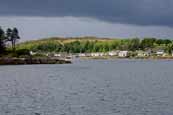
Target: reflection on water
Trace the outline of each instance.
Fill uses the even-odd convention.
[[[173,115],[173,76],[173,61],[131,60],[95,60],[85,61],[79,60],[70,65],[35,65],[13,66],[0,66],[0,115]]]

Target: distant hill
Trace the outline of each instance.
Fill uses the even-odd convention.
[[[26,43],[30,42],[28,43],[39,42],[51,41],[66,42],[72,42],[78,40],[79,41],[83,40],[81,41],[88,41],[86,40],[91,41],[96,41],[94,40],[101,41],[115,40],[118,38],[101,38],[89,36],[85,36],[87,37],[67,37],[69,38],[56,37],[44,38],[36,40],[31,40],[23,42],[21,43]],[[21,44],[20,42],[19,44]]]
[[[57,37],[52,37],[50,38],[45,38],[37,40],[33,40],[22,42],[17,44],[17,49],[26,49],[33,50],[38,49],[35,47],[38,47],[47,46],[48,44],[53,46],[58,45],[63,45],[63,46],[70,43],[77,42],[83,43],[88,42],[107,42],[118,41],[121,39],[115,39],[105,38],[89,37],[71,37],[67,38]]]
[[[105,52],[115,50],[125,50],[134,51],[138,50],[155,49],[153,50],[161,49],[166,51],[167,52],[171,53],[173,49],[173,41],[168,39],[162,39],[150,38],[138,39],[140,38],[125,39],[111,38],[113,39],[107,38],[87,37],[77,37],[65,38],[57,37],[54,37],[50,38],[46,38],[38,40],[33,40],[24,42],[17,44],[17,49],[27,49],[38,52],[59,52],[76,53],[95,52]]]

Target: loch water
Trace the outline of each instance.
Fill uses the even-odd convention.
[[[0,115],[173,115],[173,61],[169,60],[138,60],[119,59],[115,60],[75,60],[73,64],[51,65],[29,65],[7,66],[0,66]]]

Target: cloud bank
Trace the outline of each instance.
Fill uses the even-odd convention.
[[[95,19],[104,21],[112,23],[131,24],[140,25],[151,25],[166,26],[173,27],[173,0],[1,0],[0,5],[0,16],[10,15],[17,16],[32,16],[53,17],[63,17],[67,16],[80,17],[95,18]]]

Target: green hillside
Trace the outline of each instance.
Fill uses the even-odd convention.
[[[49,38],[38,40],[29,41],[17,44],[17,49],[28,49],[37,52],[60,52],[75,53],[94,52],[105,52],[115,50],[128,50],[132,51],[139,50],[145,50],[150,49],[157,50],[161,49],[167,51],[165,52],[171,53],[173,49],[173,41],[168,39],[163,39],[147,38],[141,39],[137,38],[129,39],[112,39],[104,38],[88,37],[68,38],[63,38],[56,37],[52,38]]]

